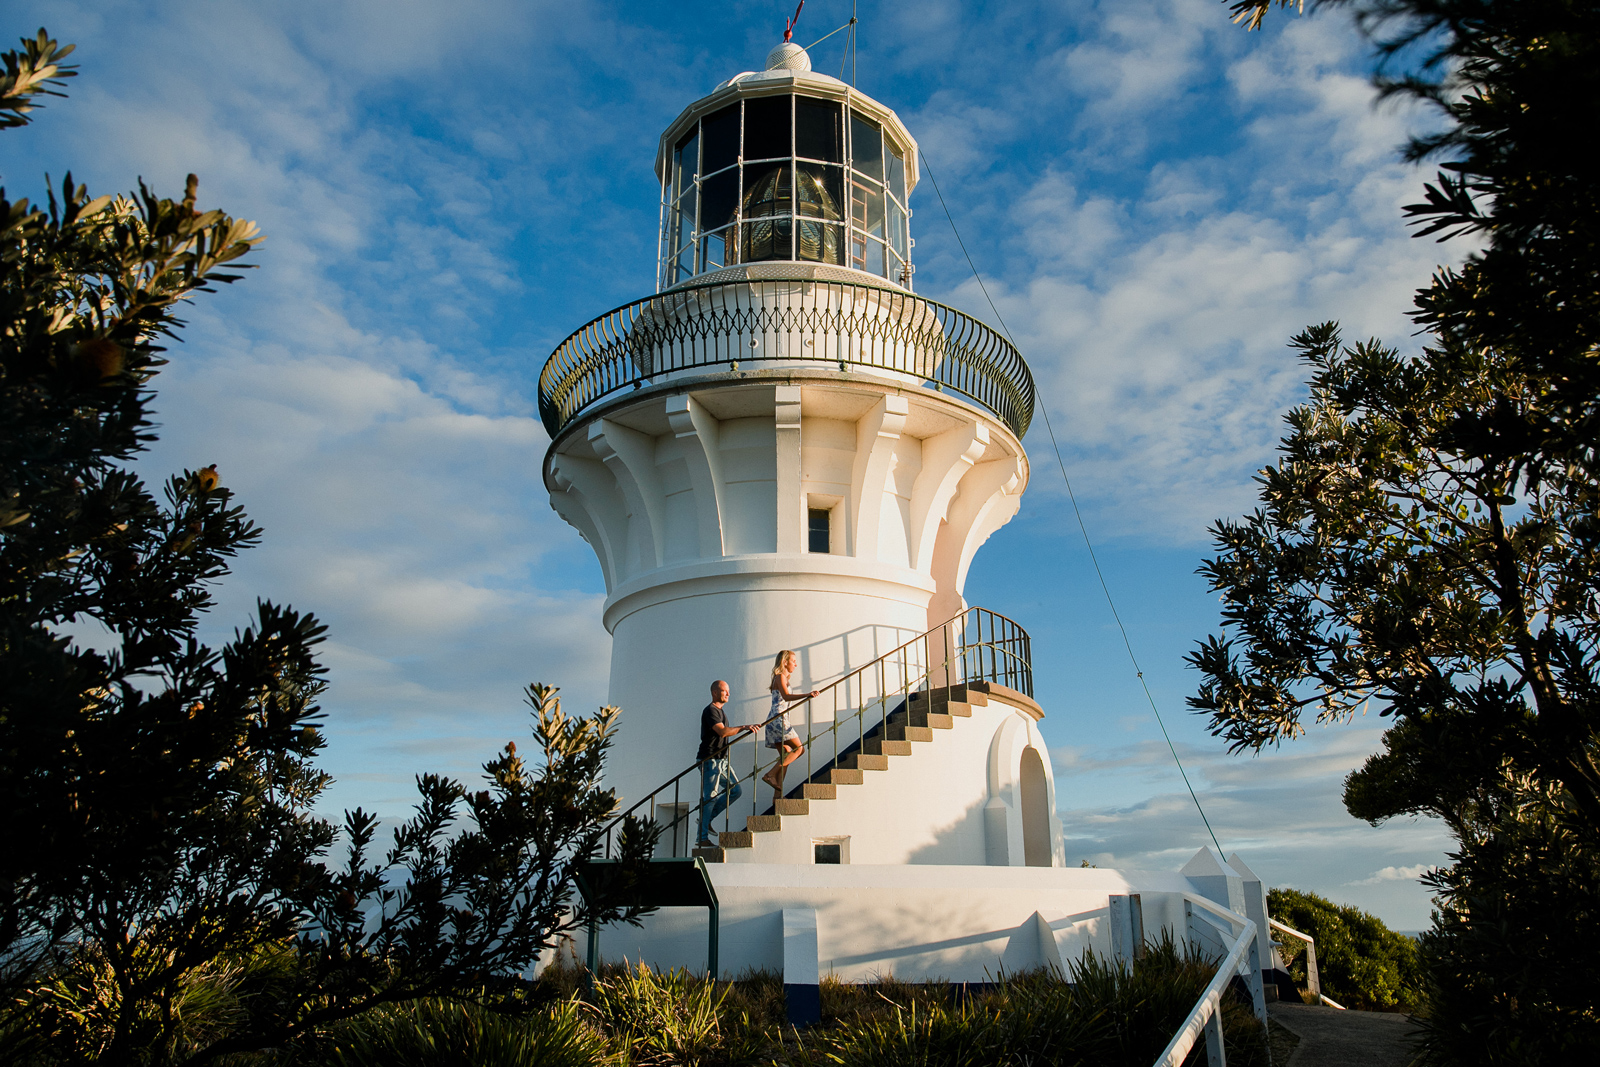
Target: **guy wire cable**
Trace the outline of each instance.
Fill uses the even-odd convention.
[[[1145,695],[1186,787],[1219,854],[1223,851],[1177,753],[1138,661],[1128,634],[1100,566],[1074,493],[1056,440],[1042,393],[1036,393],[1036,400],[1044,421],[1068,493],[1072,508],[1099,583],[1120,633]],[[989,293],[960,234],[927,161],[926,154],[919,149],[923,170],[928,176],[958,243],[984,295],[1008,339],[1016,348],[1016,341]]]

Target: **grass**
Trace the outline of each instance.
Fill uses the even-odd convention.
[[[343,1067],[440,1067],[471,1064],[475,1067],[670,1067],[1021,1067],[1044,1064],[1149,1067],[1210,981],[1215,969],[1166,940],[1153,944],[1131,969],[1090,955],[1064,976],[1047,970],[1005,977],[981,989],[943,983],[908,983],[889,978],[858,985],[825,978],[821,988],[822,1022],[800,1030],[787,1024],[781,977],[753,972],[733,982],[714,982],[679,971],[659,973],[643,968],[606,968],[587,993],[581,972],[548,971],[522,1015],[498,1014],[483,1006],[432,1003],[349,1025],[345,1036],[331,1035],[331,1051],[310,1061]],[[1248,1006],[1229,996],[1223,1005],[1228,1061],[1240,1067],[1267,1067],[1266,1036]],[[1204,1062],[1203,1046],[1190,1059]]]
[[[1132,968],[1088,954],[1064,975],[1050,970],[1003,976],[984,987],[880,980],[856,985],[826,977],[821,986],[822,1022],[800,1030],[788,1024],[782,977],[768,972],[749,972],[736,981],[712,981],[683,972],[607,967],[590,983],[579,969],[551,968],[524,995],[501,1001],[429,999],[388,1007],[328,1028],[294,1048],[228,1057],[225,1067],[726,1067],[1088,1067],[1149,1067],[1211,980],[1215,968],[1167,940],[1151,944]],[[1227,1058],[1233,1067],[1267,1067],[1266,1037],[1247,1004],[1232,996],[1223,999]],[[208,1024],[198,996],[193,1036],[201,1036]],[[1189,1062],[1204,1063],[1203,1041]],[[42,1067],[46,1061],[25,1056],[29,1067]],[[226,1025],[222,1011],[210,1023]]]

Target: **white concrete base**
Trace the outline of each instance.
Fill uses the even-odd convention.
[[[780,973],[804,969],[785,981],[816,981],[816,975],[861,982],[889,975],[911,981],[989,982],[1001,974],[1072,963],[1089,947],[1104,955],[1113,951],[1108,908],[1110,895],[1140,893],[1145,938],[1153,938],[1164,927],[1183,936],[1182,894],[1198,888],[1180,873],[1098,869],[912,865],[811,865],[740,863],[708,866],[721,906],[719,976],[732,979],[752,969]],[[657,969],[684,967],[697,974],[706,971],[707,909],[683,908],[663,910],[647,918],[643,927],[607,926],[600,934],[601,958],[607,962],[644,962]],[[802,967],[785,927],[785,910],[815,913],[816,968]],[[580,933],[576,949],[581,958],[587,947]]]

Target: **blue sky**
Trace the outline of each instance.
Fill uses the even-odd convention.
[[[467,776],[526,725],[517,692],[531,679],[559,684],[575,708],[603,702],[609,650],[599,569],[584,543],[550,511],[538,472],[547,439],[534,414],[536,373],[555,343],[592,316],[652,291],[658,195],[652,165],[658,134],[684,106],[733,73],[759,66],[793,7],[780,1],[692,5],[394,0],[124,3],[20,0],[7,8],[12,37],[40,26],[77,45],[82,74],[24,130],[6,132],[3,175],[10,194],[37,196],[67,168],[96,193],[131,189],[139,176],[170,196],[197,172],[202,204],[257,220],[268,236],[246,280],[196,304],[173,364],[158,381],[162,438],[143,466],[149,476],[214,462],[268,535],[221,590],[211,637],[224,638],[262,595],[314,612],[329,622],[329,804],[405,814],[419,770]],[[1181,656],[1216,625],[1216,604],[1195,574],[1212,520],[1249,510],[1252,473],[1271,460],[1284,410],[1303,394],[1284,342],[1306,324],[1337,317],[1348,331],[1411,346],[1410,293],[1465,249],[1409,239],[1399,217],[1425,175],[1397,162],[1396,146],[1427,116],[1374,102],[1363,45],[1340,17],[1276,18],[1268,32],[1245,35],[1216,0],[1117,2],[862,5],[856,84],[898,111],[921,145],[998,308],[1033,368],[1102,563],[1155,697],[1220,839],[1267,879],[1364,906],[1403,930],[1426,925],[1429,899],[1414,875],[1442,858],[1449,839],[1437,822],[1400,820],[1375,830],[1342,811],[1340,782],[1379,742],[1377,717],[1323,728],[1262,757],[1229,756],[1183,704],[1197,682]],[[1030,629],[1071,863],[1171,868],[1206,839],[1114,629],[1038,417],[1028,441],[1034,476],[1020,515],[978,554],[966,596]],[[994,322],[928,181],[912,197],[918,291]],[[807,44],[850,17],[844,0],[810,0],[796,38]],[[814,50],[816,69],[838,74],[843,33]]]

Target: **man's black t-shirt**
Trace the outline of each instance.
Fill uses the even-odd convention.
[[[713,728],[713,724],[726,726],[725,710],[713,703],[706,706],[702,711],[701,728],[701,737],[696,759],[700,760],[725,758],[733,738],[720,736]]]

